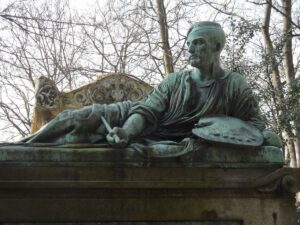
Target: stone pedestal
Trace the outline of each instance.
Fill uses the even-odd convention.
[[[283,168],[281,163],[267,163],[263,166],[254,163],[244,166],[220,161],[212,165],[199,163],[194,167],[178,165],[179,157],[167,162],[161,161],[155,164],[150,163],[142,165],[138,158],[120,159],[124,154],[124,150],[101,149],[93,148],[79,150],[68,148],[61,149],[46,147],[29,147],[5,146],[0,148],[0,221],[6,224],[27,223],[34,223],[47,224],[56,222],[60,223],[97,224],[114,225],[118,224],[167,225],[175,224],[202,225],[296,225],[295,191],[299,190],[300,173],[299,169]],[[106,152],[116,156],[115,161],[105,162],[102,157],[97,157]]]

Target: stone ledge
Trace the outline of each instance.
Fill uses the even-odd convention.
[[[52,166],[56,165],[65,166],[82,166],[94,164],[99,166],[138,167],[219,167],[223,168],[264,167],[281,168],[284,164],[284,160],[283,155],[280,149],[273,147],[264,147],[260,149],[239,149],[227,147],[217,147],[206,144],[201,144],[193,151],[181,156],[173,157],[148,157],[144,154],[130,148],[124,149],[115,149],[106,147],[102,145],[95,145],[91,146],[87,145],[47,146],[42,147],[35,145],[28,146],[18,145],[14,145],[0,146],[0,165],[30,165],[43,166],[47,165]]]
[[[131,149],[87,148],[64,147],[18,146],[0,146],[0,223],[37,223],[41,224],[62,223],[74,224],[78,222],[85,224],[96,222],[106,223],[112,222],[116,225],[123,224],[119,222],[137,223],[141,221],[148,224],[157,221],[163,225],[168,221],[176,221],[182,223],[190,221],[198,221],[201,225],[207,221],[211,224],[236,224],[251,225],[255,224],[272,225],[296,225],[295,192],[300,189],[300,169],[282,168],[282,160],[274,161],[266,160],[265,154],[255,149],[219,149],[208,146],[206,151],[196,151],[189,155],[165,159],[161,158],[147,159],[141,154]],[[245,162],[248,156],[261,161]],[[212,162],[203,162],[210,159]],[[233,156],[239,152],[238,157]]]

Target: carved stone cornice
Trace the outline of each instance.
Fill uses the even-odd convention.
[[[36,104],[32,121],[32,132],[36,131],[42,126],[53,118],[59,113],[66,109],[74,109],[97,103],[102,104],[109,104],[114,102],[127,101],[125,100],[137,101],[143,98],[153,88],[150,85],[131,75],[120,73],[109,73],[111,74],[104,75],[100,77],[94,82],[68,92],[59,91],[55,84],[55,82],[43,76],[39,77],[36,81],[36,92],[35,96],[36,100]]]
[[[278,170],[263,177],[258,179],[252,184],[256,186],[258,191],[264,193],[276,193],[280,192],[285,193],[296,194],[300,189],[300,173],[299,169],[287,168],[283,168],[285,169]]]
[[[40,76],[35,82],[36,91],[35,89],[36,106],[40,106],[50,108],[55,107],[55,100],[61,96],[61,94],[56,86],[55,82],[43,76]]]
[[[63,93],[64,103],[67,105],[71,104],[84,106],[96,103],[107,104],[115,102],[126,101],[126,100],[137,101],[143,98],[152,88],[151,86],[140,80],[132,76],[124,74],[117,73],[115,74],[109,74],[105,76],[98,78],[96,82],[90,84],[77,89],[72,91],[68,93]]]

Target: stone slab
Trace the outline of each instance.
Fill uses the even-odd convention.
[[[267,161],[266,155],[255,149],[232,149],[207,147],[206,151],[196,151],[189,155],[165,159],[161,158],[150,159],[131,149],[112,149],[101,146],[91,148],[87,146],[79,148],[75,146],[54,147],[30,146],[24,147],[14,145],[0,147],[0,224],[76,224],[125,225],[129,224],[144,225],[192,224],[201,225],[259,225],[296,225],[295,193],[300,189],[300,169],[282,168],[283,161],[279,160],[274,162],[274,156]],[[246,162],[247,155],[251,158],[252,162]]]
[[[122,225],[118,222],[166,222],[170,221],[183,222],[196,221],[200,222],[207,221],[223,222],[227,221],[240,222],[244,225],[262,224],[267,225],[296,225],[295,191],[299,190],[300,170],[285,168],[278,169],[270,168],[222,168],[168,167],[103,167],[98,165],[70,166],[46,165],[12,165],[0,164],[0,222],[13,223],[30,223],[37,222],[42,224],[51,223],[66,223],[79,222],[83,223],[102,222],[110,222]]]
[[[35,165],[48,163],[52,165],[74,165],[97,164],[103,166],[116,166],[153,167],[153,166],[160,167],[227,167],[231,168],[248,167],[268,167],[279,168],[284,165],[284,158],[281,150],[273,147],[265,147],[258,149],[238,149],[230,147],[218,147],[203,143],[198,145],[198,149],[181,156],[173,157],[147,157],[147,153],[142,153],[131,148],[123,149],[114,149],[101,145],[76,145],[54,146],[32,145],[7,145],[0,146],[0,163],[2,164]]]

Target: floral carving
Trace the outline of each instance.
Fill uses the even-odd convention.
[[[144,88],[142,84],[130,78],[119,75],[113,75],[110,77],[106,77],[106,79],[99,80],[93,84],[89,85],[85,88],[77,92],[74,96],[75,101],[83,106],[88,105],[95,103],[99,103],[106,104],[128,100],[137,101],[144,97],[148,93],[150,86],[148,88]]]
[[[36,85],[37,89],[35,97],[36,97],[36,105],[46,107],[54,107],[55,101],[55,100],[59,95],[60,93],[55,85],[55,83],[51,80],[43,76],[37,79]]]

